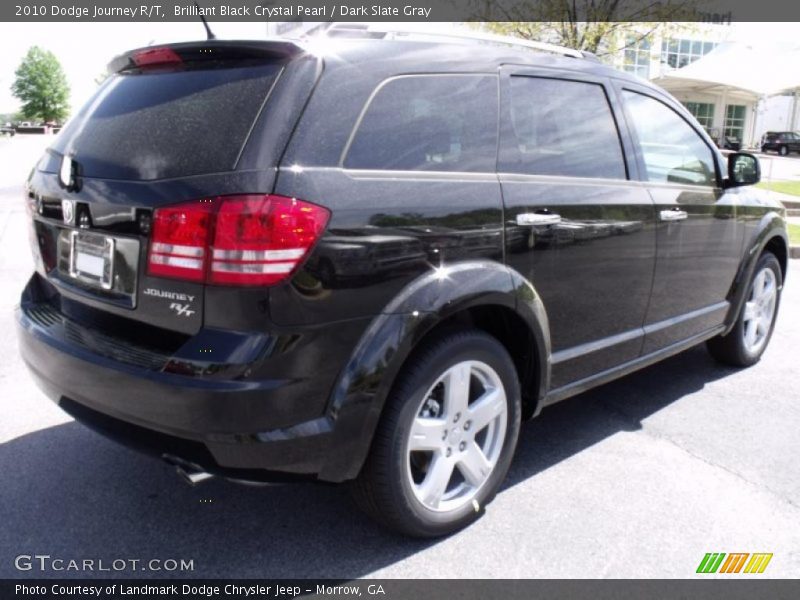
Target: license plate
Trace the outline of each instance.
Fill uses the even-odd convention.
[[[113,274],[115,242],[114,238],[96,234],[77,231],[71,231],[70,239],[69,275],[77,280],[106,289],[111,289],[113,284]]]

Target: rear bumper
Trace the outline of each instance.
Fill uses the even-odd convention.
[[[328,480],[339,480],[338,474],[326,468],[326,462],[349,463],[333,446],[336,421],[327,414],[327,396],[339,372],[334,360],[346,361],[348,356],[338,356],[325,367],[306,369],[309,378],[290,377],[284,378],[245,376],[239,368],[235,378],[196,376],[159,370],[146,349],[125,348],[125,356],[116,355],[112,339],[65,318],[48,304],[35,301],[26,293],[15,313],[21,353],[37,383],[48,396],[79,421],[127,445],[156,454],[170,454],[214,473],[245,479],[272,480],[302,476],[315,478],[324,470]],[[324,336],[357,340],[359,327],[342,323],[334,332],[326,331]],[[255,364],[244,370],[263,375],[266,370]],[[264,359],[280,364],[285,357]]]

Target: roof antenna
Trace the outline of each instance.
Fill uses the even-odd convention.
[[[206,30],[207,34],[207,40],[215,40],[216,37],[211,30],[196,0],[193,3],[196,8],[198,12],[198,15],[202,23]]]

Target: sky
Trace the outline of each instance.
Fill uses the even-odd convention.
[[[71,103],[74,111],[88,99],[96,88],[95,78],[104,72],[106,64],[117,54],[133,48],[159,43],[205,39],[205,32],[199,20],[195,22],[171,23],[0,23],[0,114],[18,111],[19,103],[10,92],[15,70],[30,46],[37,45],[54,52],[64,68],[71,90]],[[734,23],[729,30],[728,39],[754,45],[781,42],[797,44],[798,23]],[[220,23],[210,23],[215,34],[221,39],[260,39],[266,36],[266,24],[257,22],[247,23]]]

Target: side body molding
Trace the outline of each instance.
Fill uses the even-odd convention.
[[[547,390],[550,372],[550,337],[545,309],[533,286],[520,274],[504,265],[489,261],[469,261],[432,269],[412,282],[372,321],[339,377],[329,399],[327,418],[332,422],[335,439],[330,447],[337,448],[320,471],[320,480],[341,481],[354,478],[360,470],[367,455],[385,402],[397,375],[406,359],[420,340],[434,327],[449,317],[470,308],[489,306],[499,306],[513,311],[527,326],[535,343],[531,358],[537,377],[529,393],[536,398],[537,411]]]

